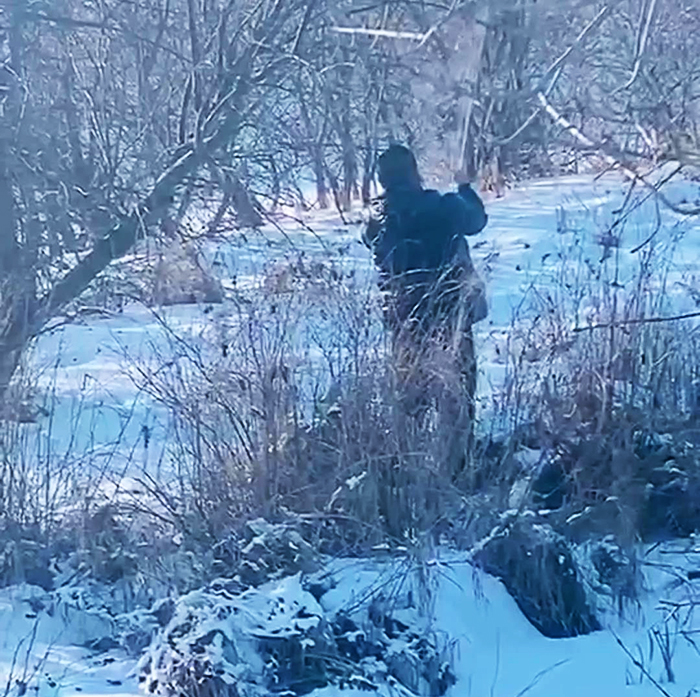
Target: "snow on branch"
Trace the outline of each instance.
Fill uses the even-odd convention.
[[[595,142],[588,137],[578,128],[561,114],[551,103],[548,98],[543,92],[539,90],[537,97],[542,109],[550,116],[554,123],[570,134],[586,148],[594,150],[599,153],[607,164],[623,173],[631,181],[640,183],[655,194],[661,203],[675,213],[686,216],[700,216],[700,206],[683,206],[672,202],[655,184],[636,172],[626,165],[618,158],[607,152],[601,144]],[[680,171],[682,164],[676,170]]]
[[[408,39],[423,42],[428,34],[406,31],[399,31],[383,29],[377,29],[358,27],[346,27],[336,26],[331,29],[337,33],[354,34],[359,34],[378,37],[398,39]]]

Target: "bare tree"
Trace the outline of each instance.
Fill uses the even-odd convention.
[[[145,0],[137,5],[121,0],[80,3],[74,0],[57,0],[47,11],[26,0],[4,0],[0,5],[1,112],[0,117],[0,201],[4,213],[0,231],[0,397],[6,390],[24,348],[66,305],[78,297],[112,260],[128,252],[139,238],[156,233],[167,217],[191,205],[202,176],[213,169],[231,166],[257,117],[274,98],[294,59],[308,3],[301,0],[258,2],[239,1]],[[233,199],[243,200],[233,178]]]
[[[231,207],[244,224],[261,224],[259,199],[278,200],[284,187],[299,186],[304,175],[314,178],[319,205],[326,206],[331,192],[340,208],[369,197],[377,149],[394,139],[409,142],[434,171],[466,167],[500,187],[504,176],[553,173],[567,151],[574,151],[573,161],[594,152],[634,177],[640,165],[673,157],[682,168],[699,163],[700,9],[681,0],[629,0],[611,5],[586,1],[414,3],[402,0],[367,3],[360,0],[145,0],[137,4],[121,0],[56,0],[50,7],[25,0],[0,0],[0,281],[0,396],[6,390],[24,347],[113,261],[145,236],[174,230],[205,184],[219,192],[221,202],[213,224]],[[693,205],[675,207],[692,214]]]
[[[535,89],[536,103],[541,114],[557,132],[559,143],[567,143],[585,157],[594,156],[607,167],[620,171],[634,183],[646,187],[665,205],[685,215],[700,215],[700,206],[692,203],[672,202],[664,191],[666,185],[689,168],[700,164],[698,141],[700,90],[700,59],[698,33],[700,26],[700,11],[695,6],[673,0],[629,0],[586,12],[570,10],[567,26],[562,28],[558,49],[565,48],[550,66],[552,81],[545,93],[541,84]],[[671,174],[660,179],[647,179],[645,172],[655,165],[668,160],[677,162]]]

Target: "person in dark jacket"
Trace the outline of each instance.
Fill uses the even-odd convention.
[[[453,471],[462,467],[472,445],[475,410],[476,370],[472,325],[486,317],[485,289],[473,267],[466,238],[483,230],[488,220],[482,201],[464,177],[456,177],[459,191],[442,195],[434,190],[423,188],[415,157],[409,148],[393,144],[378,159],[378,176],[385,193],[373,201],[370,216],[362,238],[373,253],[379,276],[380,288],[385,296],[385,322],[391,333],[402,401],[408,414],[421,415],[436,397],[440,420],[445,430],[446,456]],[[449,377],[450,369],[459,373],[458,388]]]

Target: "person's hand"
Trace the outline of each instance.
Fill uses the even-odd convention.
[[[454,181],[458,186],[466,184],[470,184],[474,181],[476,177],[472,167],[464,166],[457,170],[454,174]]]
[[[466,169],[462,169],[455,172],[454,177],[454,182],[459,186],[466,184],[470,184],[471,180]]]

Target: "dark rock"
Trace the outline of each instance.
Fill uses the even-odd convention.
[[[150,611],[160,627],[165,627],[171,620],[175,611],[175,601],[171,598],[165,598],[155,602]]]
[[[25,570],[24,576],[27,583],[31,585],[35,585],[40,587],[46,591],[51,591],[54,587],[54,575],[50,568],[48,563],[44,564],[37,564],[37,565]]]
[[[569,544],[564,537],[554,531],[549,525],[537,523],[535,519],[527,518],[517,522],[506,536],[494,539],[477,555],[477,561],[485,571],[501,580],[527,619],[545,636],[552,638],[572,637],[601,629],[600,623],[589,606],[583,584]]]

